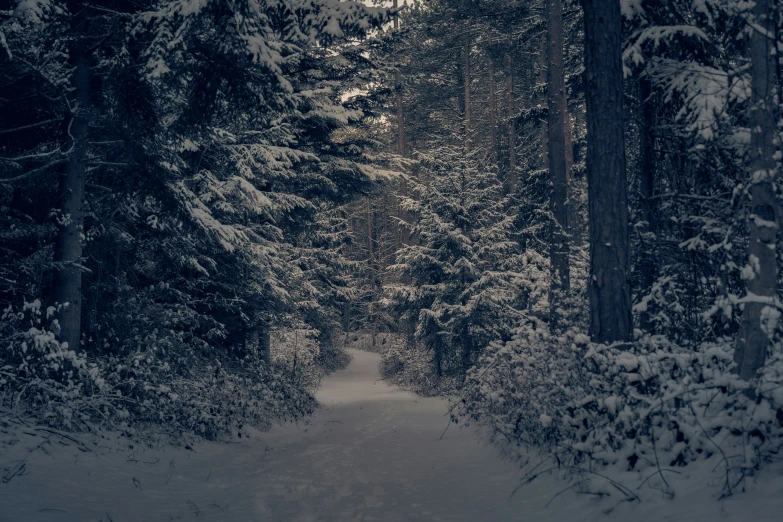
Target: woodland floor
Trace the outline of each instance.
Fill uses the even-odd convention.
[[[8,432],[0,438],[0,471],[11,469],[24,459],[24,471],[0,486],[0,521],[117,521],[198,520],[231,521],[382,521],[551,522],[605,520],[749,521],[776,521],[783,510],[783,481],[778,467],[749,484],[749,493],[715,501],[716,479],[707,468],[694,468],[678,478],[688,484],[673,502],[648,493],[642,502],[624,503],[617,494],[601,500],[572,490],[556,495],[571,485],[555,475],[544,476],[512,493],[523,474],[518,465],[503,459],[496,447],[480,442],[474,431],[451,426],[445,433],[447,404],[439,399],[418,397],[385,384],[378,375],[379,355],[351,349],[353,360],[348,368],[325,379],[317,395],[322,407],[308,423],[281,426],[236,444],[200,442],[190,450],[183,448],[129,448],[108,442],[85,442],[88,453],[67,439],[56,437]]]

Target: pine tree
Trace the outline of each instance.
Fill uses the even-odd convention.
[[[516,305],[518,299],[514,270],[518,255],[517,245],[511,238],[512,221],[505,211],[506,200],[502,195],[502,186],[493,173],[481,168],[472,155],[465,159],[461,148],[443,146],[431,156],[421,156],[422,169],[426,171],[427,184],[415,183],[413,189],[418,199],[404,199],[404,206],[420,217],[411,229],[416,242],[401,249],[397,255],[397,264],[390,268],[404,275],[403,282],[387,286],[395,306],[417,323],[416,335],[432,352],[435,375],[464,375],[486,345],[493,340],[508,338],[515,321],[520,315]]]
[[[1,234],[0,267],[24,267],[25,277],[0,287],[4,303],[21,307],[23,299],[68,302],[59,319],[60,339],[77,352],[81,345],[100,367],[116,371],[117,361],[143,353],[157,368],[143,379],[157,379],[220,359],[235,364],[257,358],[270,371],[270,329],[309,322],[326,344],[335,326],[334,312],[346,295],[338,269],[342,262],[322,227],[325,213],[370,191],[375,184],[396,175],[375,140],[358,130],[373,115],[345,94],[373,81],[376,69],[366,56],[372,41],[357,41],[390,19],[387,10],[347,2],[267,3],[233,1],[88,2],[20,2],[16,9],[2,12],[2,81],[12,86],[0,96],[3,144],[0,160],[0,205],[15,207],[6,222],[12,228],[27,221],[23,246],[17,232]],[[59,191],[55,173],[63,168]]]

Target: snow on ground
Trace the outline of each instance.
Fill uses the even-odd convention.
[[[617,521],[779,521],[783,510],[783,477],[779,468],[765,472],[751,484],[749,493],[715,501],[717,475],[710,475],[710,469],[686,468],[686,474],[672,477],[690,485],[673,502],[647,492],[642,503],[619,503],[619,493],[598,501],[591,495],[577,493],[577,487],[556,495],[571,485],[550,474],[524,486],[511,496],[523,472],[516,464],[503,460],[494,446],[479,442],[474,432],[451,426],[447,431],[446,403],[439,399],[421,398],[391,387],[378,379],[378,355],[352,349],[353,360],[348,368],[325,379],[317,395],[323,406],[308,424],[289,424],[235,443],[200,443],[188,448],[138,448],[107,439],[85,442],[85,448],[57,435],[32,429],[0,431],[0,471],[25,468],[6,483],[0,483],[0,522],[209,520],[220,521],[339,521],[550,522],[606,520]]]

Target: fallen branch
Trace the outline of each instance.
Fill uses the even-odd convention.
[[[549,506],[557,497],[566,492],[582,484],[587,481],[587,479],[583,479],[560,491],[555,494],[549,501],[545,506],[545,508],[549,507]]]
[[[36,427],[35,430],[49,433],[71,441],[75,443],[79,447],[84,449],[81,451],[90,452],[93,451],[86,446],[80,441],[68,435],[57,430],[52,429],[43,427]]]
[[[17,464],[17,465],[10,469],[4,474],[2,482],[7,483],[11,481],[14,477],[23,475],[26,469],[26,458]]]

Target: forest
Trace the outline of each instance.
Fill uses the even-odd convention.
[[[744,496],[773,502],[753,515],[759,521],[783,507],[783,275],[779,272],[783,137],[783,6],[774,0],[1,0],[0,13],[0,513],[24,513],[12,496],[40,502],[32,457],[57,444],[92,453],[91,439],[173,451],[260,439],[291,423],[346,431],[334,384],[379,372],[369,385],[431,406],[443,437],[471,431],[521,472],[506,481],[509,492],[553,472],[563,484],[541,494],[596,498],[609,520],[618,502],[643,505],[647,489],[671,502],[695,483],[709,482],[708,504]],[[399,520],[389,512],[377,518],[326,510],[301,519],[272,507],[265,517],[214,515],[216,520]],[[513,520],[502,514],[437,518],[427,512],[406,520]],[[115,521],[126,498],[88,516]],[[407,422],[413,409],[377,414]],[[152,520],[153,507],[126,520]],[[753,497],[759,482],[777,489]],[[142,491],[136,472],[129,487]]]

